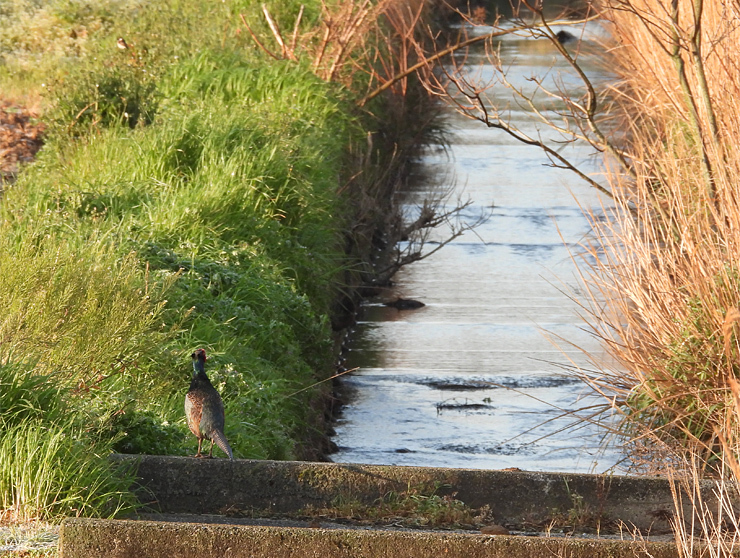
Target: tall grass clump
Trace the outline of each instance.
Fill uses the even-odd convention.
[[[152,353],[149,343],[154,339],[164,340],[160,313],[162,306],[160,287],[149,291],[145,272],[132,255],[121,257],[105,244],[89,241],[85,243],[27,231],[13,230],[6,224],[0,236],[0,265],[4,271],[0,283],[0,294],[5,302],[3,319],[0,324],[0,512],[5,519],[20,520],[32,518],[54,519],[67,515],[111,516],[133,507],[135,501],[129,490],[134,478],[127,472],[115,470],[106,460],[121,434],[112,432],[112,418],[119,403],[108,386],[126,384],[135,392],[142,378],[131,370],[138,360],[146,360]]]
[[[21,362],[0,365],[0,490],[1,520],[18,521],[38,518],[53,519],[70,515],[89,515],[111,517],[135,507],[135,499],[129,490],[134,480],[132,472],[113,467],[107,460],[114,440],[101,435],[88,412],[74,404],[72,393],[65,380],[53,374],[41,375],[35,367]]]
[[[72,421],[57,423],[33,422],[29,421],[4,429],[0,441],[0,453],[4,456],[0,469],[0,502],[6,519],[17,521],[40,518],[53,519],[65,516],[86,516],[113,517],[120,513],[132,510],[137,506],[135,498],[130,491],[136,477],[133,471],[115,470],[108,460],[112,447],[112,443],[98,440],[88,434],[83,425],[74,425]]]
[[[714,463],[721,453],[720,433],[738,430],[728,382],[737,376],[740,351],[736,328],[740,295],[740,203],[737,186],[740,175],[738,81],[740,35],[734,23],[737,6],[725,1],[678,0],[669,4],[649,0],[611,0],[604,11],[613,24],[614,54],[621,80],[614,92],[622,117],[620,129],[627,132],[622,148],[632,163],[631,176],[616,170],[609,177],[616,207],[596,227],[590,283],[593,322],[619,366],[591,380],[611,396],[625,415],[625,426],[637,442],[656,438],[672,447],[699,453],[704,464]]]

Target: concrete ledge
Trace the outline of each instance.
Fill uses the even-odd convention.
[[[440,487],[437,494],[454,494],[455,498],[474,508],[489,505],[497,522],[514,528],[546,524],[556,514],[568,516],[576,507],[606,521],[621,522],[629,529],[636,528],[644,534],[671,533],[669,521],[675,511],[669,481],[657,478],[572,474],[534,473],[518,471],[495,471],[321,463],[213,459],[207,460],[180,457],[134,456],[117,455],[112,458],[120,462],[138,462],[138,473],[142,487],[141,500],[150,504],[153,510],[165,513],[215,514],[294,513],[309,506],[326,507],[339,500],[355,500],[369,505],[390,491],[404,491],[410,486]],[[712,500],[708,484],[707,501]]]
[[[413,558],[439,556],[454,558],[525,558],[544,557],[593,558],[674,558],[678,557],[675,544],[608,540],[558,539],[480,535],[438,532],[397,532],[362,530],[256,527],[210,524],[176,523],[118,520],[68,519],[61,525],[61,558],[96,558],[109,556],[119,558],[190,558],[219,557],[236,558],[295,558],[320,556],[324,558]]]

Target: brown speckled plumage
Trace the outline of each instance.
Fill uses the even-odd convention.
[[[212,385],[205,372],[206,352],[202,349],[198,349],[191,356],[193,360],[193,374],[190,386],[185,398],[185,412],[188,425],[191,431],[198,440],[198,450],[195,457],[205,457],[201,452],[203,438],[212,441],[208,457],[212,457],[213,445],[217,445],[233,460],[232,451],[223,432],[225,419],[224,408],[220,395]]]

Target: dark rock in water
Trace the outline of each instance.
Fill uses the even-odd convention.
[[[410,299],[405,299],[399,298],[394,301],[384,303],[384,305],[389,307],[393,307],[399,310],[406,310],[417,309],[425,306],[426,305],[422,302]]]
[[[491,406],[486,404],[474,403],[460,403],[455,402],[451,403],[438,403],[435,405],[438,410],[482,410],[491,408]]]
[[[509,535],[510,531],[505,527],[500,525],[494,524],[496,525],[489,525],[483,526],[480,530],[481,534],[488,535]]]
[[[572,34],[567,31],[563,30],[560,30],[556,35],[557,40],[562,44],[567,44],[565,43],[570,42],[576,39],[576,37]]]

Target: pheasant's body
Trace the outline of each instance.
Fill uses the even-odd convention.
[[[212,457],[213,445],[216,444],[233,460],[232,451],[224,434],[224,428],[225,416],[223,403],[219,394],[213,386],[205,373],[205,362],[206,358],[204,349],[199,349],[192,354],[194,371],[190,386],[185,398],[185,412],[188,425],[191,431],[198,440],[198,451],[195,457],[202,457],[201,448],[203,439],[211,440],[211,446],[208,457]]]

